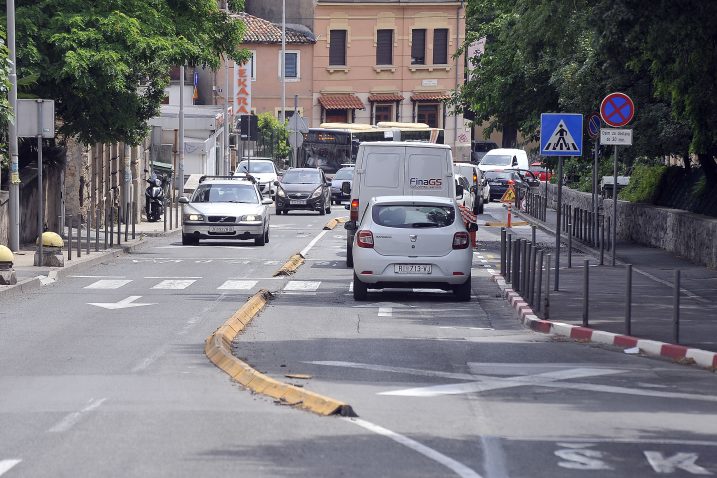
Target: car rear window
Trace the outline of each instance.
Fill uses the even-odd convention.
[[[338,171],[334,177],[334,179],[341,180],[351,180],[353,176],[353,168],[349,169],[342,169]]]
[[[456,214],[454,206],[426,205],[410,205],[406,204],[396,205],[387,205],[377,205],[373,207],[372,216],[373,222],[384,227],[407,228],[437,228],[450,226],[454,223]]]
[[[489,179],[511,179],[513,175],[513,172],[494,171],[489,171],[484,173],[486,178]]]

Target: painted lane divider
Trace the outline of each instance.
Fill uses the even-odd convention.
[[[2,475],[14,467],[22,461],[23,460],[17,459],[8,459],[4,460],[0,460],[0,476]]]

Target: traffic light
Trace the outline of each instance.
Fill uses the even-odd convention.
[[[258,117],[255,115],[240,115],[240,136],[242,140],[249,141],[258,141]]]

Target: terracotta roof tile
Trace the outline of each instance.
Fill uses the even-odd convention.
[[[366,109],[363,103],[355,94],[338,94],[334,95],[322,95],[317,99],[323,108],[328,110],[335,109]]]
[[[425,101],[429,100],[434,101],[441,101],[449,99],[450,95],[443,92],[438,91],[434,92],[416,92],[412,94],[411,99],[413,101]]]
[[[242,19],[246,26],[243,43],[250,44],[262,43],[266,44],[281,43],[282,39],[282,32],[281,25],[277,25],[263,19],[242,12],[232,16]],[[286,44],[311,44],[316,42],[315,37],[309,32],[303,32],[287,26],[286,31]]]
[[[374,94],[371,94],[368,98],[369,101],[374,102],[387,102],[402,101],[405,99],[402,95],[395,93],[378,93]]]

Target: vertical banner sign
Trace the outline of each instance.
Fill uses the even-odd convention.
[[[247,115],[251,114],[251,73],[250,64],[246,63],[239,65],[235,63],[234,68],[234,94],[233,103],[235,107],[234,112],[235,115]]]

